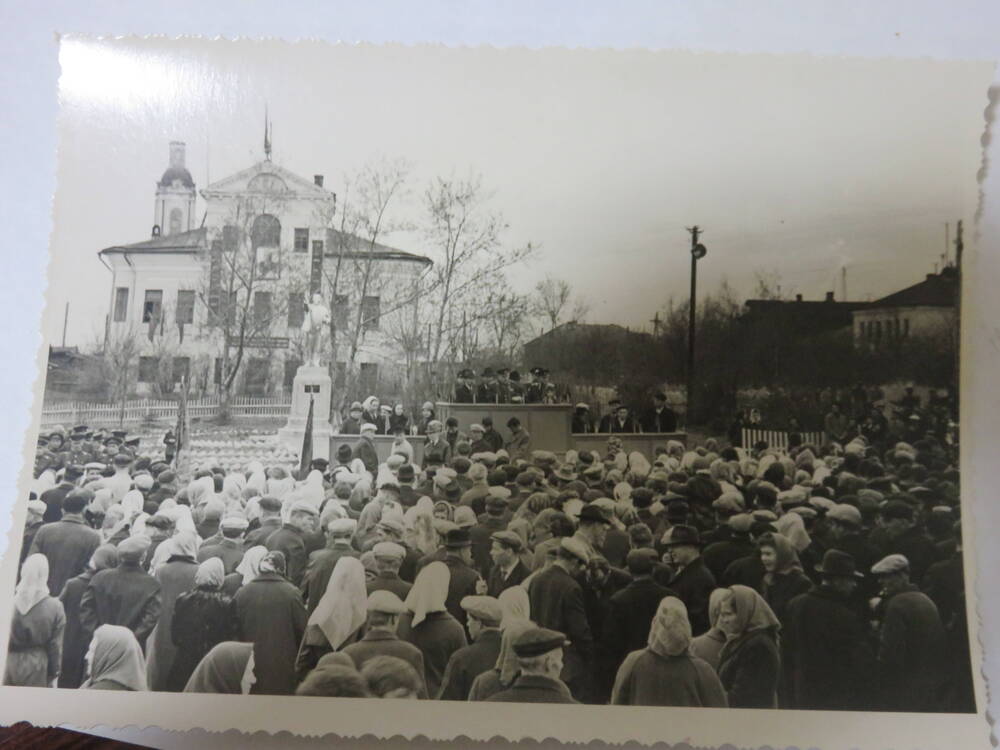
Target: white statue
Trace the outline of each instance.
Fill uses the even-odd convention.
[[[301,329],[305,339],[305,364],[309,366],[319,366],[322,347],[322,337],[325,327],[329,325],[331,318],[330,310],[323,303],[319,293],[313,293],[311,302],[306,304],[306,312]]]

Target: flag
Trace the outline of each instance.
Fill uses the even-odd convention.
[[[188,433],[187,414],[188,382],[186,377],[182,377],[181,382],[181,390],[178,408],[178,416],[176,428],[175,427],[174,463],[175,469],[180,463],[180,456],[182,448],[186,445]]]
[[[312,437],[313,427],[314,397],[310,394],[309,408],[304,432],[302,449],[300,455],[300,476],[304,479],[308,473],[312,463],[313,443]]]

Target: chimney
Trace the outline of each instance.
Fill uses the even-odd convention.
[[[314,184],[318,187],[322,188],[324,184],[324,176],[320,174],[316,174],[318,175],[314,175]]]
[[[828,302],[833,302],[834,300],[834,292],[832,291],[827,291],[825,297],[825,301]]]
[[[183,168],[185,165],[185,143],[180,141],[171,141],[169,145],[169,161],[170,167],[179,168]]]
[[[803,300],[803,295],[801,294],[796,294],[795,301],[798,302],[802,302]]]

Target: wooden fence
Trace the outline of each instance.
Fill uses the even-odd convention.
[[[742,446],[746,449],[752,449],[755,444],[762,441],[767,443],[768,447],[783,452],[788,451],[789,435],[788,431],[742,428]],[[802,439],[802,444],[810,444],[819,447],[825,443],[825,432],[804,432],[799,433]]]
[[[176,421],[179,403],[175,401],[145,399],[129,401],[123,404],[65,402],[43,406],[41,421],[42,426],[62,425],[68,429],[77,424],[86,424],[94,426],[103,426],[140,423],[144,421]],[[291,396],[281,396],[272,398],[241,396],[230,399],[229,410],[232,417],[247,417],[278,418],[287,416],[291,407]],[[214,417],[219,413],[220,401],[218,397],[208,397],[197,400],[189,400],[187,406],[189,419],[202,419]]]

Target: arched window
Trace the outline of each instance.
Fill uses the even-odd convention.
[[[275,216],[267,214],[263,214],[255,217],[251,231],[251,238],[252,244],[255,248],[266,247],[280,247],[281,226],[279,221]]]
[[[287,185],[281,178],[276,175],[269,173],[261,173],[252,178],[248,183],[247,187],[249,191],[253,192],[274,193],[279,193],[287,191]]]
[[[175,207],[170,211],[169,220],[169,234],[173,235],[182,232],[182,212],[180,208]]]

